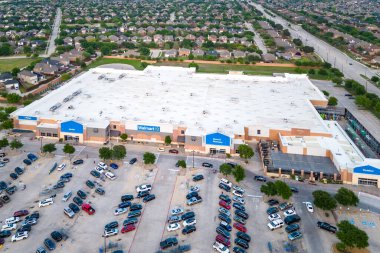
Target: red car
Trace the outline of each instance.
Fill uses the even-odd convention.
[[[219,201],[219,205],[229,210],[231,208],[225,201],[221,200]]]
[[[83,210],[89,214],[89,215],[93,215],[95,213],[95,209],[89,204],[85,203],[82,205],[82,210]]]
[[[12,216],[17,217],[25,216],[29,214],[28,210],[21,210],[14,212],[14,215]]]
[[[170,149],[169,152],[169,153],[178,154],[179,153],[178,150],[174,149]]]
[[[125,233],[135,230],[136,228],[133,224],[129,224],[131,225],[124,226],[121,231],[121,233]]]
[[[230,239],[228,239],[221,235],[217,235],[215,239],[217,242],[221,243],[227,247],[230,247],[230,243],[231,244],[229,240]]]
[[[246,227],[243,225],[239,223],[235,223],[234,222],[233,227],[242,232],[246,233],[247,231]]]

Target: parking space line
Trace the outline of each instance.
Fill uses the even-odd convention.
[[[167,211],[167,214],[164,227],[161,237],[161,242],[162,240],[165,232],[166,224],[166,223],[168,219],[170,207],[171,206],[174,194],[174,190],[175,190],[178,178],[178,176],[176,176],[176,178],[173,189],[172,188],[172,192],[170,200]]]

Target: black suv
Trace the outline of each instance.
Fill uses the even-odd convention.
[[[266,182],[267,180],[265,177],[261,176],[254,176],[254,179],[257,181]]]
[[[130,194],[125,195],[121,196],[121,201],[124,202],[129,201],[134,199],[134,196]]]
[[[195,176],[194,175],[193,180],[194,182],[199,181],[204,179],[203,175],[200,174]]]
[[[224,190],[228,192],[230,192],[231,188],[229,186],[222,183],[220,183],[219,186],[219,188]]]
[[[117,221],[112,221],[114,222],[111,222],[105,225],[104,229],[106,230],[110,229],[117,228],[119,224],[118,223]]]
[[[202,165],[204,167],[213,168],[213,164],[207,162],[203,162]]]
[[[247,234],[243,232],[239,231],[236,233],[236,235],[237,237],[243,239],[248,242],[252,241],[251,240],[251,237]]]
[[[76,160],[73,162],[73,165],[79,165],[84,163],[84,160],[80,159]]]
[[[249,247],[249,246],[248,242],[243,239],[240,238],[236,238],[234,241],[236,245],[237,245],[245,249],[248,249]]]
[[[82,206],[83,202],[84,201],[80,198],[76,196],[73,198],[73,202],[79,206]]]
[[[87,195],[84,191],[80,190],[79,191],[78,189],[77,194],[81,199],[86,199]]]
[[[95,185],[91,180],[87,180],[86,183],[87,186],[91,189],[92,189],[96,186]]]
[[[24,173],[24,170],[22,168],[18,167],[17,166],[14,170],[16,174],[17,172],[17,175],[20,175]]]
[[[190,192],[190,193],[186,195],[186,199],[190,199],[190,198],[198,196],[198,193],[196,192]]]
[[[229,196],[227,195],[221,194],[220,196],[219,194],[219,199],[223,200],[224,201],[228,204],[232,203],[231,202],[231,200]]]
[[[174,246],[178,245],[178,241],[177,238],[173,237],[169,238],[168,238],[165,240],[160,242],[160,245],[161,249],[166,249],[172,246]]]
[[[137,158],[132,158],[129,162],[130,165],[132,165],[137,162]]]
[[[285,218],[284,221],[287,225],[289,225],[293,223],[298,222],[301,220],[300,215],[299,217],[296,213],[295,215],[292,215]]]
[[[186,220],[192,218],[196,217],[195,216],[195,213],[193,212],[188,212],[184,214],[181,216],[182,221],[183,220]]]
[[[271,199],[267,202],[269,205],[270,206],[278,205],[279,203],[279,201],[275,199]]]
[[[189,226],[185,226],[185,227],[182,231],[182,233],[183,235],[192,233],[192,232],[196,231],[196,227],[193,225],[187,225]]]
[[[317,224],[318,227],[332,233],[336,233],[337,232],[337,228],[329,224],[329,223],[318,221]]]
[[[51,236],[56,242],[60,242],[63,238],[63,235],[61,233],[57,231],[53,231],[51,234]]]
[[[140,209],[142,209],[142,205],[140,204],[135,203],[130,206],[130,211],[142,210]]]
[[[249,216],[246,212],[239,210],[235,210],[235,214],[245,219],[248,219],[249,217]]]
[[[70,210],[71,208],[74,213],[78,213],[80,211],[79,207],[75,204],[74,203],[70,203],[69,206]]]

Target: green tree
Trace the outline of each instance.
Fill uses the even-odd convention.
[[[121,160],[124,159],[127,153],[126,149],[124,145],[115,145],[112,150],[112,157],[117,160]]]
[[[13,121],[10,119],[6,119],[6,120],[2,122],[1,127],[3,129],[12,129],[13,127]]]
[[[15,78],[17,75],[20,71],[20,69],[16,67],[12,69],[12,74]]]
[[[301,46],[301,51],[305,52],[306,53],[313,53],[314,52],[314,48],[309,46],[303,46],[302,48]]]
[[[148,152],[145,152],[143,156],[144,164],[154,164],[156,160],[156,156],[152,153]]]
[[[120,138],[123,139],[121,140],[125,142],[127,140],[128,136],[126,133],[122,133],[120,136]]]
[[[71,160],[71,156],[75,151],[75,147],[69,144],[65,144],[63,150],[64,153],[69,155],[70,160]]]
[[[331,106],[336,106],[338,103],[338,99],[337,98],[332,96],[332,98],[331,96],[328,100],[328,105]]]
[[[104,46],[101,46],[100,50],[103,56],[104,55],[110,55],[112,50],[110,46],[106,45],[102,45]]]
[[[331,196],[328,192],[320,190],[318,190],[313,192],[314,202],[315,206],[323,210],[332,210],[336,208],[337,204],[336,200]]]
[[[264,184],[260,187],[260,191],[266,195],[269,196],[273,196],[277,195],[277,190],[275,184],[273,182],[269,182],[265,184]]]
[[[147,62],[141,62],[141,66],[144,70],[149,64]]]
[[[249,159],[254,156],[254,152],[252,148],[248,145],[244,144],[243,145],[239,145],[238,148],[238,152],[241,158],[245,159]]]
[[[23,147],[23,145],[19,140],[15,139],[10,142],[10,147],[12,150],[15,149],[19,149]]]
[[[219,168],[219,172],[223,174],[224,176],[231,175],[232,171],[232,167],[228,164],[226,163],[222,163],[224,164],[221,164]]]
[[[287,200],[288,199],[292,196],[292,192],[289,186],[285,182],[278,180],[274,183],[276,189],[277,195],[281,196],[282,198]]]
[[[371,81],[374,82],[378,82],[380,79],[380,78],[376,76],[372,76]]]
[[[3,139],[0,139],[0,147],[1,149],[6,147],[10,145],[9,144],[8,139],[4,137]]]
[[[193,67],[196,68],[196,71],[200,70],[199,69],[199,65],[197,63],[193,62],[191,62],[188,66],[189,68]]]
[[[245,177],[246,177],[244,168],[242,166],[238,165],[233,169],[232,174],[237,182],[243,181]]]
[[[342,242],[343,248],[359,248],[359,249],[368,247],[369,245],[368,240],[369,238],[365,231],[362,230],[357,227],[346,220],[343,220],[337,224],[338,228],[338,232],[336,234],[337,238]]]
[[[322,90],[323,94],[327,97],[329,97],[329,95],[330,95],[328,91],[324,90]]]
[[[150,54],[150,49],[146,47],[141,47],[139,50],[140,54],[143,56],[149,56]]]
[[[7,93],[6,99],[7,97],[7,102],[10,103],[16,103],[20,102],[21,98],[22,97],[17,94],[13,93],[9,93],[8,95]]]
[[[47,153],[51,153],[55,151],[56,151],[56,147],[54,143],[48,143],[50,144],[45,144],[42,149],[42,152]]]
[[[99,158],[104,159],[102,160],[107,160],[111,159],[113,154],[112,155],[112,150],[110,148],[106,147],[103,147],[99,149]]]
[[[172,141],[170,136],[165,136],[165,140],[164,140],[166,145],[170,145]]]
[[[177,165],[179,166],[177,167],[186,168],[187,164],[186,166],[186,161],[184,160],[178,160]]]
[[[344,187],[341,187],[338,191],[336,195],[335,194],[335,199],[336,199],[338,203],[344,206],[355,206],[359,203],[359,199],[355,193],[351,190],[348,189]]]

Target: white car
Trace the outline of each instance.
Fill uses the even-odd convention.
[[[232,185],[232,184],[229,180],[222,178],[220,181],[220,183],[224,184],[230,187],[231,189]]]
[[[9,224],[11,224],[16,223],[20,221],[20,218],[18,217],[9,217],[11,218],[7,218],[4,222],[4,223]]]
[[[159,147],[157,150],[160,152],[164,152],[166,150],[162,147]]]
[[[51,205],[54,203],[53,198],[47,198],[49,199],[41,200],[39,203],[39,207],[43,207]]]
[[[189,193],[194,192],[199,192],[200,190],[200,186],[196,185],[195,186],[191,186],[189,190]]]
[[[144,191],[150,191],[152,188],[153,187],[149,184],[143,184],[136,187],[137,194],[138,193]]]
[[[127,208],[118,208],[114,211],[114,215],[117,216],[125,213],[129,210]]]
[[[273,214],[272,214],[268,216],[268,219],[271,221],[278,220],[276,219],[281,219],[281,216],[277,213]]]
[[[64,202],[65,202],[70,199],[71,195],[72,197],[72,192],[70,191],[68,192],[66,192],[63,197],[62,200]]]
[[[305,202],[307,210],[312,213],[314,212],[313,206],[311,202]]]
[[[192,225],[195,225],[196,223],[196,219],[194,218],[189,218],[191,219],[186,219],[188,220],[183,221],[183,225],[184,227]]]
[[[25,239],[29,238],[28,237],[28,232],[26,231],[22,231],[24,232],[19,232],[12,236],[11,241],[13,242]]]
[[[230,216],[231,215],[230,211],[225,208],[221,207],[219,207],[219,212],[225,214],[225,215]]]
[[[111,172],[106,172],[105,175],[108,179],[113,180],[117,179],[116,178],[116,176]]]
[[[283,212],[284,216],[287,217],[293,215],[297,214],[296,213],[296,211],[292,209],[288,209],[287,211]]]
[[[174,207],[171,211],[171,215],[178,215],[183,213],[184,212],[183,208],[179,207]]]
[[[246,191],[244,189],[236,185],[235,186],[234,184],[233,189],[241,192],[243,193]]]
[[[240,203],[244,205],[245,203],[245,202],[244,198],[238,197],[239,196],[234,196],[233,199],[233,201]]]
[[[16,223],[11,223],[13,224],[4,224],[2,227],[1,231],[10,230],[15,230],[17,227]]]
[[[95,169],[95,171],[99,172],[101,174],[104,172],[104,171],[105,170],[100,167],[96,166]]]
[[[243,192],[241,192],[237,190],[233,190],[233,194],[238,197],[242,197],[241,198],[243,197]]]
[[[273,231],[274,230],[280,228],[284,225],[284,223],[282,219],[276,219],[278,220],[274,220],[267,224],[268,228]]]
[[[228,253],[230,252],[228,248],[224,245],[222,243],[216,242],[213,245],[213,249],[220,253]]]
[[[103,169],[104,170],[106,170],[108,166],[104,163],[102,162],[100,162],[96,165],[99,167]]]
[[[172,223],[167,226],[167,229],[170,233],[170,231],[174,231],[180,229],[181,227],[180,223]]]
[[[118,229],[116,228],[112,228],[114,229],[110,229],[104,230],[103,238],[104,237],[108,237],[113,236],[118,234]]]
[[[66,166],[66,165],[67,164],[64,163],[60,164],[57,168],[58,171],[62,171]]]

